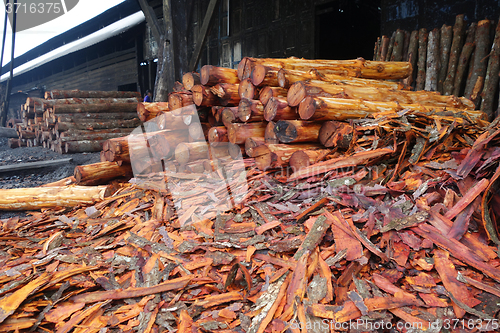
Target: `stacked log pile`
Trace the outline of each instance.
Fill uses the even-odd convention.
[[[404,82],[418,90],[437,91],[445,95],[463,96],[469,99],[475,104],[476,108],[486,113],[490,121],[498,115],[498,104],[497,98],[499,89],[500,47],[500,20],[494,30],[494,22],[486,19],[479,22],[473,22],[467,27],[463,14],[457,16],[453,27],[445,25],[439,28],[431,29],[422,28],[418,31],[409,32],[399,29],[393,33],[391,38],[385,36],[379,37],[375,43],[373,59],[379,61],[409,61],[413,67],[413,73]]]
[[[60,153],[99,152],[102,148],[103,142],[108,139],[128,134],[141,123],[136,114],[137,104],[140,99],[140,94],[136,92],[61,90],[53,90],[45,92],[45,99],[28,97],[26,103],[22,106],[21,115],[22,122],[15,125],[19,138],[10,140],[8,145],[12,148],[23,146],[42,146]]]
[[[201,68],[201,73],[188,73],[184,75],[183,89],[169,94],[168,102],[154,103],[139,103],[137,108],[139,119],[148,123],[149,130],[124,137],[111,139],[104,144],[101,160],[111,162],[124,161],[133,165],[136,174],[165,171],[166,167],[172,170],[186,172],[197,170],[214,171],[207,161],[217,164],[215,160],[228,155],[235,159],[241,158],[241,154],[255,158],[256,166],[262,170],[274,167],[292,167],[294,171],[324,158],[334,148],[346,149],[350,143],[347,138],[355,139],[358,133],[352,120],[378,114],[396,114],[401,111],[449,117],[460,123],[472,121],[481,123],[485,116],[481,111],[475,111],[473,103],[469,100],[427,91],[409,91],[405,85],[389,80],[406,78],[413,71],[409,62],[376,62],[359,59],[346,61],[290,59],[264,59],[244,58],[237,69],[224,68],[207,65]],[[345,137],[337,138],[343,132]]]
[[[445,112],[440,115],[407,109],[396,112],[380,112],[352,122],[328,123],[330,139],[346,149],[333,152],[324,160],[299,170],[289,177],[281,173],[263,172],[256,168],[253,159],[244,159],[245,177],[239,180],[247,186],[243,200],[227,212],[223,201],[211,207],[203,204],[207,189],[199,186],[207,175],[169,172],[136,176],[133,182],[121,184],[116,192],[107,186],[65,187],[64,183],[30,191],[0,190],[0,209],[18,209],[24,201],[26,209],[45,208],[26,217],[14,217],[2,220],[0,283],[0,331],[87,332],[121,331],[126,332],[283,332],[389,331],[440,332],[459,324],[461,332],[498,331],[498,303],[500,299],[500,274],[497,224],[500,218],[498,184],[500,177],[500,133],[498,121],[485,128],[482,123]],[[172,200],[175,193],[181,193],[193,202],[188,213],[178,216]],[[184,179],[182,186],[168,189],[152,188],[159,178]],[[218,196],[228,188],[244,187],[236,182],[212,183],[209,195]],[[92,173],[102,180],[103,173],[92,171],[85,173],[92,181]],[[217,137],[224,138],[224,126],[218,126]],[[359,132],[351,138],[349,125]],[[258,149],[261,139],[254,137],[253,143]],[[56,206],[77,205],[72,209]],[[235,163],[227,162],[226,171]]]

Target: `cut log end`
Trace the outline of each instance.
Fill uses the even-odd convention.
[[[311,118],[314,114],[317,108],[316,102],[313,97],[309,96],[308,96],[302,100],[299,105],[299,115],[301,119],[306,120]]]
[[[298,135],[297,129],[290,123],[286,121],[281,121],[281,120],[276,123],[276,124],[274,128],[274,131],[279,141],[284,143],[288,143],[292,142],[296,140]]]
[[[306,88],[304,82],[300,81],[295,83],[290,87],[290,88],[288,92],[287,99],[289,105],[292,106],[298,106],[303,100],[306,96]]]

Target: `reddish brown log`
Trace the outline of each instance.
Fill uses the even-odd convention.
[[[149,147],[149,151],[153,158],[158,161],[162,160],[166,160],[170,158],[174,155],[175,148],[181,143],[188,141],[188,135],[187,131],[181,130],[179,131],[160,131],[147,133],[146,137],[147,143]],[[133,139],[131,142],[134,143]]]
[[[245,141],[245,153],[250,157],[255,157],[253,153],[253,149],[258,146],[263,145],[266,143],[264,138],[258,137],[256,138],[247,138]]]
[[[169,94],[168,99],[169,110],[174,110],[194,104],[193,100],[193,96],[191,92],[187,92],[183,91],[185,92],[177,92]]]
[[[246,139],[250,137],[264,137],[265,132],[266,124],[260,122],[255,123],[233,124],[228,127],[228,137],[230,142],[234,144],[244,144]]]
[[[13,138],[9,138],[8,140],[8,144],[9,148],[11,148],[26,147],[27,145],[26,140],[19,139]]]
[[[277,97],[286,98],[287,92],[287,90],[280,87],[273,87],[267,86],[262,88],[259,94],[259,99],[263,105],[267,105],[268,102],[271,97]]]
[[[466,110],[448,107],[428,107],[418,104],[402,104],[395,102],[379,102],[348,99],[317,97],[308,96],[303,100],[299,106],[299,114],[302,120],[314,120],[318,121],[331,120],[342,120],[362,118],[374,113],[385,112],[389,110],[398,111],[405,109],[409,109],[426,113],[447,111],[451,113],[465,113],[474,118],[484,119],[486,115],[482,111]]]
[[[187,129],[188,125],[185,122],[185,118],[179,114],[177,115],[173,112],[162,112],[153,120],[157,125],[160,130],[174,130]]]
[[[139,117],[140,120],[144,122],[152,119],[156,117],[159,113],[169,111],[170,109],[168,103],[169,102],[165,102],[147,103],[142,102],[137,104],[137,113]]]
[[[288,166],[291,157],[293,153],[307,149],[318,149],[321,147],[316,144],[294,144],[296,145],[288,144],[266,144],[254,148],[253,151],[254,156],[256,165],[260,170],[265,170],[269,168],[282,167]]]
[[[228,129],[224,126],[221,126],[217,127],[213,127],[209,129],[208,134],[208,139],[209,143],[213,146],[217,146],[219,143],[224,142],[229,142],[227,130]]]
[[[132,177],[132,169],[129,164],[112,162],[101,162],[99,163],[90,164],[86,165],[76,166],[74,171],[74,175],[77,184],[82,185],[95,185],[106,184],[111,180],[120,177]]]
[[[319,139],[320,143],[327,147],[337,147],[343,149],[349,148],[354,137],[355,133],[354,128],[350,125],[344,122],[328,121],[323,123],[320,129],[319,134]]]
[[[228,105],[233,106],[237,105],[240,101],[239,88],[239,84],[219,83],[211,88],[212,93],[216,95],[220,98],[220,103],[226,106]]]
[[[228,143],[228,148],[229,156],[234,160],[242,159],[242,157],[245,153],[243,145]]]
[[[274,130],[276,123],[272,121],[269,121],[266,127],[265,132],[264,139],[265,137],[265,143],[272,144],[277,144],[280,142],[279,141]]]
[[[193,95],[193,99],[194,103],[198,106],[203,106],[210,107],[214,105],[220,105],[220,102],[218,97],[211,92],[210,87],[201,85],[195,85],[192,89]]]
[[[189,125],[188,133],[192,141],[206,141],[210,127],[207,123],[193,122]]]
[[[264,112],[264,118],[266,121],[279,120],[293,120],[299,118],[296,108],[289,106],[286,99],[282,98],[272,97],[268,102],[265,107]]]
[[[384,88],[352,86],[344,85],[334,85],[321,81],[314,80],[308,82],[300,81],[291,86],[288,92],[287,101],[290,106],[297,106],[306,96],[331,97],[341,98],[360,99],[367,101],[383,101],[387,102],[392,101],[408,104],[414,104],[418,103],[422,105],[461,108],[473,110],[475,107],[472,102],[464,98],[458,98],[454,96],[443,96],[435,92],[394,90]]]
[[[278,78],[277,76],[279,68],[268,67],[261,65],[255,65],[253,69],[250,77],[251,81],[254,86],[275,86],[275,87],[279,86]]]
[[[316,163],[322,160],[331,150],[325,149],[314,149],[316,150],[307,149],[305,150],[299,150],[294,152],[290,157],[289,161],[289,165],[292,169],[292,172],[296,172],[303,168],[307,167]]]
[[[208,65],[206,65],[201,68],[200,76],[202,85],[212,86],[221,83],[226,83],[237,84],[240,80],[238,79],[237,70],[229,68],[219,67]]]
[[[76,89],[74,90],[56,90],[46,91],[44,95],[44,99],[56,99],[79,98],[140,98],[141,96],[139,92],[125,91],[84,91]]]
[[[321,123],[312,122],[300,120],[280,120],[275,124],[274,130],[278,140],[283,143],[313,142],[319,141],[318,140],[319,131],[321,127]]]
[[[199,73],[193,72],[188,72],[183,75],[182,82],[185,89],[190,90],[191,90],[194,85],[200,85],[201,83],[200,77]]]
[[[238,108],[238,118],[243,122],[253,122],[260,121],[264,120],[264,106],[260,101],[256,100],[252,100],[244,98],[240,102]]]
[[[406,87],[403,84],[396,82],[380,80],[357,78],[332,74],[325,74],[313,69],[307,71],[291,70],[279,69],[278,75],[279,87],[288,88],[293,84],[299,81],[312,80],[319,80],[332,83],[333,84],[352,85],[359,86],[373,86],[391,89],[402,89]]]
[[[238,75],[240,75],[240,67],[242,70],[242,79],[248,78],[247,73],[253,69],[258,64],[271,67],[308,71],[312,69],[316,69],[323,74],[334,74],[348,76],[378,79],[402,79],[408,76],[411,72],[411,64],[404,62],[386,62],[368,61],[362,58],[351,60],[310,60],[295,58],[278,59],[264,58],[244,58],[238,67]]]
[[[238,113],[238,107],[226,107],[222,112],[222,121],[224,125],[228,128],[230,127],[232,123],[239,122]]]
[[[180,143],[175,149],[175,159],[180,165],[184,164],[198,160],[205,159],[209,158],[208,147],[207,142],[193,142],[191,143]]]
[[[240,98],[255,99],[258,95],[258,91],[251,81],[251,79],[244,79],[246,80],[242,80],[239,84],[239,94]]]
[[[427,50],[428,33],[426,28],[422,28],[419,30],[418,43],[419,41],[418,54],[418,60],[417,65],[418,67],[416,83],[416,90],[423,90],[425,85]]]
[[[122,137],[120,136],[128,135],[132,130],[126,132],[122,131],[112,131],[108,132],[96,131],[88,131],[85,133],[72,133],[68,134],[64,133],[58,139],[61,144],[71,141],[91,141],[89,140],[104,141],[113,138]]]

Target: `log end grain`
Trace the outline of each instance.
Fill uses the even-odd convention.
[[[264,80],[266,76],[267,72],[267,70],[265,66],[258,64],[256,65],[255,65],[251,73],[250,77],[251,81],[254,86],[259,86]]]
[[[242,98],[240,101],[238,108],[238,117],[242,122],[246,122],[251,118],[252,114],[252,104],[250,100],[246,98]]]
[[[333,121],[326,121],[321,127],[319,133],[319,139],[320,143],[327,147],[336,147],[346,149],[350,146],[354,136],[354,130],[352,126],[348,124],[343,122]]]
[[[247,78],[247,79],[241,81],[238,88],[238,91],[240,98],[254,99],[256,96],[256,89],[252,82],[251,83],[251,79]]]
[[[311,118],[314,114],[316,112],[317,106],[316,102],[313,97],[309,96],[306,96],[299,104],[299,115],[301,119],[306,120]]]
[[[305,83],[301,81],[300,81],[293,84],[288,91],[287,98],[288,104],[291,106],[298,106],[303,100],[306,96],[306,90]]]
[[[288,143],[292,142],[297,139],[298,133],[296,128],[292,123],[285,121],[279,120],[276,124],[274,128],[274,131],[278,140],[284,143]]]

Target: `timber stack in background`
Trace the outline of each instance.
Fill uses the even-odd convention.
[[[410,32],[398,29],[392,35],[379,37],[375,43],[373,59],[379,61],[409,61],[413,67],[413,72],[404,82],[418,90],[437,91],[445,95],[463,96],[471,100],[477,108],[486,113],[490,122],[498,113],[499,70],[500,42],[500,20],[494,30],[493,22],[487,19],[477,22],[473,22],[467,27],[463,14],[456,16],[454,27],[445,25],[431,30],[424,28]]]
[[[214,171],[220,159],[238,159],[245,155],[255,159],[256,166],[262,170],[277,167],[291,167],[295,171],[324,159],[332,150],[347,149],[358,136],[363,136],[363,130],[356,130],[356,122],[370,116],[385,115],[393,117],[406,112],[434,117],[452,119],[459,123],[472,123],[487,124],[485,113],[475,110],[475,106],[469,99],[442,95],[437,92],[421,91],[410,91],[408,85],[403,82],[413,72],[410,62],[387,62],[367,61],[363,59],[337,61],[333,60],[277,59],[244,58],[236,69],[207,65],[202,67],[200,73],[186,73],[174,92],[169,95],[168,102],[148,103],[138,103],[137,108],[139,119],[147,123],[146,131],[105,141],[101,161],[132,163],[136,175],[164,171],[195,172]]]
[[[14,119],[9,121],[17,129],[19,139],[9,139],[9,146],[13,148],[26,146],[30,147],[37,146],[42,146],[62,154],[69,153],[96,152],[101,151],[103,142],[110,138],[129,134],[133,129],[141,124],[136,112],[137,104],[140,100],[140,94],[136,92],[104,91],[55,90],[45,92],[45,98],[28,97],[25,104],[21,106],[19,121]]]

